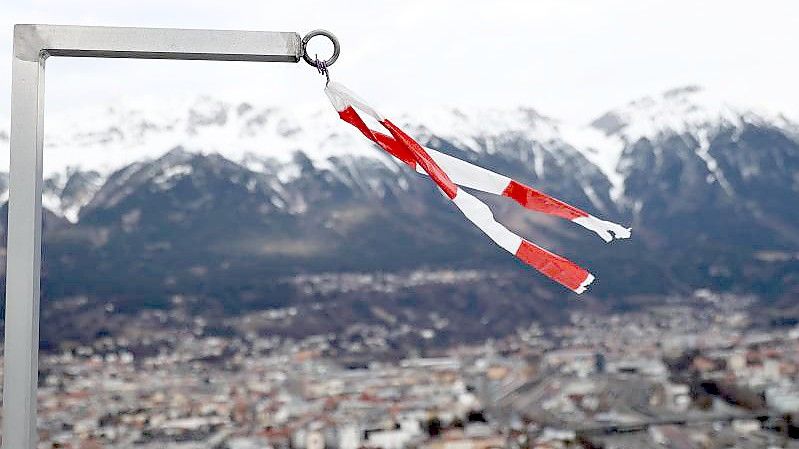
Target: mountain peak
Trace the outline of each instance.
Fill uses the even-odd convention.
[[[704,89],[703,87],[696,85],[688,85],[670,89],[663,92],[662,96],[665,98],[671,98],[685,96],[689,96],[696,93],[702,92]]]
[[[781,126],[786,125],[786,120],[783,116],[742,106],[701,87],[694,85],[687,85],[666,90],[657,96],[647,96],[632,101],[621,107],[609,111],[592,122],[591,126],[602,131],[609,136],[616,136],[627,142],[634,142],[643,138],[651,140],[663,134],[678,134],[695,133],[701,130],[716,129],[726,127],[738,127],[745,123],[770,124]]]
[[[736,108],[698,86],[690,85],[670,89],[657,96],[647,96],[632,101],[623,106],[607,112],[592,122],[591,126],[600,129],[608,135],[615,135],[630,143],[643,138],[653,139],[660,134],[672,132],[678,134],[700,127],[720,123],[736,123],[739,119],[740,115]]]

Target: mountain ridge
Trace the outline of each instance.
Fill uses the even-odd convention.
[[[284,150],[303,149],[315,162],[340,154],[376,156],[354,133],[343,131],[334,112],[325,106],[316,109],[263,107],[244,102],[235,103],[200,95],[192,101],[181,99],[176,107],[171,100],[141,110],[115,105],[95,107],[48,119],[45,147],[55,160],[45,161],[45,173],[65,172],[68,167],[75,165],[84,170],[96,170],[105,173],[118,169],[136,159],[159,156],[177,145],[207,153],[217,151],[230,159],[239,160],[248,153],[285,161]],[[600,142],[595,130],[611,136],[622,135],[631,141],[648,135],[639,129],[632,140],[629,133],[608,132],[610,117],[624,121],[624,128],[642,128],[641,122],[661,121],[659,129],[683,132],[680,118],[686,114],[691,121],[704,117],[733,121],[743,115],[779,123],[780,127],[796,125],[781,114],[757,112],[755,108],[735,107],[695,86],[669,89],[658,96],[646,96],[606,112],[587,124],[575,124],[545,116],[532,107],[482,108],[468,111],[455,107],[427,108],[412,114],[401,112],[393,115],[417,137],[442,136],[464,148],[492,153],[492,147],[482,145],[476,138],[514,132],[541,142],[561,140],[582,151],[620,142]],[[104,153],[122,152],[124,148],[159,147],[117,161],[87,152],[98,147],[105,148]],[[7,127],[1,126],[0,141],[8,140]],[[581,133],[589,134],[593,140],[573,137]],[[225,145],[236,138],[236,150]],[[70,150],[86,150],[84,157]],[[265,147],[280,149],[263,154]],[[60,156],[61,152],[67,153],[68,160]],[[6,161],[0,170],[7,171]],[[100,162],[86,161],[95,158]]]
[[[283,166],[281,177],[285,182],[298,170],[291,165],[295,153],[301,152],[317,166],[328,167],[330,158],[372,158],[395,170],[395,161],[340,124],[334,113],[325,109],[300,111],[258,107],[245,102],[235,104],[201,95],[185,110],[163,106],[149,110],[128,109],[118,106],[95,109],[94,114],[77,115],[68,120],[51,120],[55,129],[47,134],[45,146],[45,173],[56,195],[45,196],[45,205],[72,222],[79,220],[78,210],[88,202],[90,194],[61,203],[59,183],[67,182],[75,172],[87,172],[96,186],[113,172],[135,162],[155,159],[175,148],[203,154],[216,153],[256,171],[264,171],[266,166]],[[573,149],[600,171],[611,184],[610,198],[614,202],[624,202],[623,150],[626,146],[644,138],[653,139],[660,133],[693,134],[706,140],[706,130],[728,126],[739,127],[748,121],[771,125],[793,134],[799,127],[780,114],[763,114],[732,106],[693,85],[669,90],[658,96],[644,97],[607,112],[587,125],[576,125],[553,119],[527,107],[479,110],[469,113],[457,108],[440,108],[422,111],[411,119],[407,114],[399,114],[400,122],[416,137],[434,146],[445,142],[479,165],[481,154],[490,155],[510,139],[522,139],[532,142],[532,163],[526,167],[540,177],[546,157],[575,157],[563,148]],[[704,150],[698,152],[720,183],[725,183],[717,164]],[[7,133],[0,128],[0,140],[7,139]],[[0,182],[0,194],[6,195],[4,185]],[[592,202],[601,209],[602,199]]]

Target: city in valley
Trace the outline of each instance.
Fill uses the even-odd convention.
[[[396,341],[410,334],[432,340],[449,325],[444,317],[430,329],[415,329],[404,324],[354,325],[344,333],[288,338],[245,330],[255,321],[296,315],[296,309],[274,309],[228,319],[241,332],[216,332],[204,319],[180,316],[176,311],[144,311],[130,318],[125,330],[98,336],[94,341],[43,348],[40,359],[39,425],[40,448],[208,448],[231,449],[280,448],[304,449],[413,448],[442,449],[525,448],[799,448],[794,413],[799,411],[799,328],[792,322],[767,324],[754,320],[758,304],[751,298],[699,290],[689,297],[664,299],[660,305],[611,314],[572,312],[564,323],[531,322],[505,337],[398,354]]]

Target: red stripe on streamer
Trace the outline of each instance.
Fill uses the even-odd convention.
[[[353,108],[350,106],[339,112],[340,118],[346,122],[354,126],[363,133],[366,137],[397,158],[411,167],[415,169],[416,165],[413,154],[402,145],[390,136],[384,134],[370,129]]]
[[[386,119],[380,123],[386,127],[395,139],[406,147],[413,155],[415,160],[446,194],[450,199],[454,199],[457,194],[457,186],[421,146],[417,142],[388,120]]]
[[[502,195],[510,198],[526,208],[537,211],[553,215],[569,220],[580,217],[588,216],[589,214],[579,209],[514,180],[511,181],[502,193]]]
[[[589,272],[570,261],[562,257],[548,251],[528,241],[523,240],[515,255],[521,260],[535,268],[550,278],[570,289],[575,291],[579,289],[584,281],[590,276]]]
[[[377,143],[385,150],[415,170],[417,165],[413,155],[406,147],[400,144],[394,139],[391,136],[375,131],[375,135],[377,139]]]
[[[338,112],[341,119],[350,124],[354,126],[359,130],[369,139],[376,142],[376,137],[375,139],[374,133],[365,123],[360,117],[358,113],[350,106],[343,110]]]

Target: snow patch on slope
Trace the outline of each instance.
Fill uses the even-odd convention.
[[[563,140],[578,150],[605,175],[611,184],[610,194],[612,199],[617,200],[623,195],[624,185],[624,177],[619,170],[619,163],[624,147],[624,143],[618,136],[608,135],[594,127],[586,127],[563,125],[560,130]]]
[[[709,138],[707,129],[698,131],[699,147],[695,153],[705,162],[706,167],[713,177],[714,179],[718,181],[722,188],[728,195],[732,196],[734,193],[731,185],[726,178],[718,163],[713,156],[709,153],[710,145]]]

